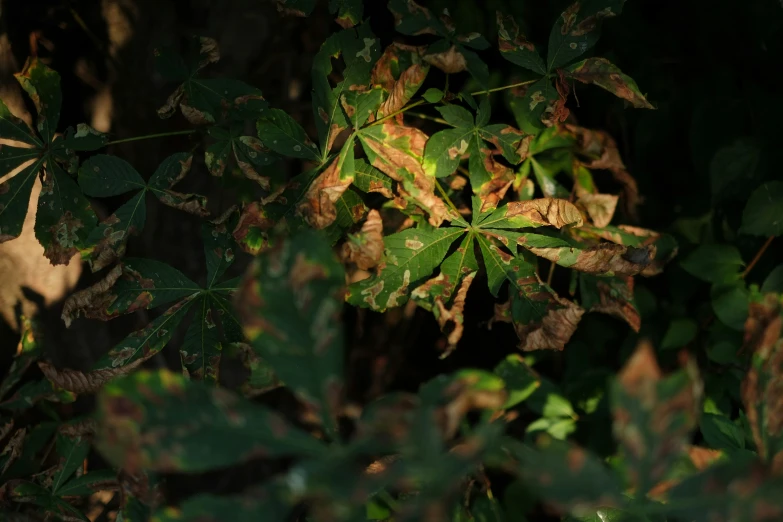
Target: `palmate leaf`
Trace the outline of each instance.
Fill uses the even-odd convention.
[[[57,490],[56,494],[61,497],[80,497],[87,496],[99,491],[111,490],[117,488],[117,472],[110,469],[94,470],[84,475],[71,479]]]
[[[217,383],[222,349],[221,338],[212,305],[212,298],[207,296],[200,296],[193,305],[195,310],[180,351],[180,355],[183,372],[192,379],[209,381],[207,382]]]
[[[94,212],[68,173],[61,166],[71,167],[78,162],[73,151],[94,150],[106,144],[106,136],[80,123],[75,133],[71,128],[66,132],[67,138],[55,134],[61,106],[60,76],[33,57],[27,61],[23,70],[14,75],[36,106],[38,135],[20,119],[12,114],[6,105],[0,100],[0,138],[25,143],[31,148],[22,148],[10,145],[0,145],[0,169],[5,174],[21,167],[22,169],[0,185],[0,243],[19,237],[27,210],[30,196],[36,177],[40,174],[43,184],[39,200],[35,231],[36,237],[44,248],[45,255],[54,264],[67,264],[84,244],[96,221]]]
[[[223,389],[192,381],[167,371],[152,372],[141,371],[106,385],[98,396],[96,447],[109,462],[132,473],[144,470],[171,472],[198,472],[242,462],[257,456],[313,456],[321,454],[326,448],[322,442],[292,426],[275,413]]]
[[[59,432],[56,439],[56,450],[60,460],[59,468],[53,476],[51,490],[54,495],[62,496],[60,490],[75,471],[82,465],[90,450],[91,443],[85,436],[78,436],[70,437]]]
[[[272,366],[276,375],[295,393],[313,409],[330,433],[334,435],[336,409],[339,404],[342,385],[344,338],[339,318],[342,306],[342,290],[344,283],[344,270],[332,252],[326,239],[319,232],[306,230],[281,243],[274,249],[258,257],[248,271],[239,289],[236,299],[238,312],[247,338],[258,355]]]
[[[519,128],[524,132],[535,135],[547,127],[542,121],[546,112],[559,98],[559,94],[549,78],[542,78],[529,85],[525,85],[515,89],[508,89],[507,100]]]
[[[50,513],[61,519],[68,520],[80,520],[86,522],[90,521],[83,513],[46,489],[38,485],[31,482],[21,480],[17,480],[8,484],[8,495],[10,499],[15,502],[26,503],[31,503],[41,507],[45,512]]]

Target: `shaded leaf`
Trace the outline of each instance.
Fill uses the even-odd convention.
[[[747,234],[767,236],[778,236],[783,234],[783,219],[781,219],[781,201],[783,201],[783,182],[777,181],[773,181],[762,184],[754,191],[747,203],[743,214],[742,225],[740,231]]]
[[[258,257],[248,270],[236,296],[236,306],[247,338],[257,353],[272,366],[277,376],[314,410],[330,432],[334,430],[334,417],[340,399],[343,364],[343,333],[339,319],[342,307],[342,290],[344,283],[344,270],[331,251],[329,244],[319,233],[308,229],[281,243],[274,249]]]
[[[641,318],[635,302],[633,290],[634,286],[634,281],[632,277],[598,277],[580,273],[579,277],[580,285],[580,298],[582,306],[588,311],[593,311],[610,315],[625,321],[635,332],[639,331],[641,324]]]
[[[379,263],[383,254],[384,247],[383,236],[383,225],[380,213],[374,209],[369,212],[360,232],[350,235],[342,248],[342,256],[344,261],[355,263],[361,270],[369,270]]]
[[[183,374],[194,380],[202,380],[212,383],[217,383],[219,376],[219,370],[222,346],[216,320],[213,316],[214,312],[211,298],[204,296],[194,302],[195,311],[191,323],[186,333],[183,343],[179,350]]]
[[[644,108],[651,109],[655,108],[646,99],[639,89],[635,81],[606,59],[594,57],[579,62],[568,67],[566,76],[584,83],[596,85],[629,102],[636,108]]]
[[[39,334],[36,323],[32,320],[26,317],[22,317],[20,323],[20,340],[10,367],[6,372],[0,384],[0,398],[4,397],[20,380],[23,375],[31,365],[40,355],[42,350],[38,340]]]
[[[223,389],[188,380],[181,376],[162,370],[157,372],[139,371],[128,377],[108,384],[98,396],[97,411],[98,426],[96,447],[109,462],[132,473],[147,469],[168,472],[198,472],[242,462],[258,456],[317,455],[324,451],[323,443],[288,424],[276,414]]]
[[[108,469],[103,470],[95,470],[81,476],[72,479],[59,488],[57,495],[61,497],[79,497],[88,496],[98,491],[114,490],[118,488],[117,478],[117,474],[114,470]]]
[[[330,0],[329,5],[329,11],[333,14],[337,16],[335,20],[341,27],[346,28],[352,27],[356,25],[362,20],[363,14],[363,4],[362,0]]]
[[[496,210],[492,214],[476,223],[483,228],[508,228],[512,229],[530,227],[553,226],[559,229],[566,226],[582,227],[584,220],[576,206],[564,199],[548,198],[541,198],[524,201],[513,201]]]
[[[142,190],[146,189],[146,183],[139,173],[126,161],[114,156],[100,154],[91,157],[79,166],[78,182],[83,192],[87,195],[95,197],[106,197],[118,195],[134,190]]]
[[[549,39],[547,58],[549,71],[564,65],[593,47],[599,38],[601,25],[603,20],[620,14],[625,0],[601,0],[593,2],[585,3],[577,1],[568,6],[557,19],[552,28]]]
[[[10,499],[16,502],[27,503],[31,503],[41,507],[47,512],[53,514],[62,520],[69,521],[81,521],[88,522],[89,520],[83,513],[63,500],[53,495],[47,490],[40,486],[31,482],[20,480],[16,480],[6,485]]]
[[[60,489],[76,470],[82,465],[90,450],[90,441],[84,436],[71,437],[58,433],[56,441],[56,450],[60,460],[58,470],[53,476],[51,489],[53,494],[61,496]]]
[[[498,38],[499,48],[503,57],[507,60],[515,64],[543,75],[546,74],[547,70],[543,60],[533,44],[521,33],[515,20],[511,16],[502,14],[497,12]]]
[[[144,200],[146,193],[143,189],[120,207],[111,215],[98,224],[87,238],[88,248],[82,251],[83,256],[87,254],[87,260],[93,272],[100,271],[122,257],[126,251],[128,238],[133,235],[138,235],[144,227],[146,219],[146,204]]]
[[[198,495],[187,500],[178,508],[171,507],[160,509],[154,516],[155,522],[219,522],[228,519],[234,522],[257,522],[260,514],[271,520],[284,520],[291,508],[268,491],[259,491],[255,489],[252,496],[219,497],[207,494]]]
[[[705,244],[698,247],[681,262],[682,268],[695,277],[707,282],[716,283],[728,282],[739,278],[741,268],[745,265],[738,249],[732,245],[718,244]]]
[[[748,309],[750,298],[750,294],[743,280],[739,280],[733,282],[714,284],[711,289],[710,294],[712,309],[718,319],[724,324],[737,331],[741,331],[748,316]]]

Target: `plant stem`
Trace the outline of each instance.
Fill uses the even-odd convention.
[[[162,137],[174,136],[179,135],[188,135],[197,132],[197,130],[193,129],[191,130],[181,131],[177,131],[162,133],[153,134],[134,137],[111,141],[106,144],[106,146],[129,142],[137,141]]]
[[[509,89],[522,86],[531,84],[536,82],[541,79],[533,79],[535,80],[530,80],[509,85],[499,87],[491,89],[469,93],[473,96],[477,96]]]
[[[435,184],[442,197],[443,197],[451,209],[455,212],[457,216],[461,216],[461,215],[454,204],[450,199],[444,188],[443,188],[440,183],[436,178]]]
[[[758,251],[755,256],[746,268],[741,275],[741,278],[745,278],[747,275],[757,263],[773,241],[775,236],[770,236]]]
[[[403,113],[413,108],[427,103],[426,100],[419,100],[415,102],[394,112],[379,119],[366,126],[373,126],[384,122],[394,117],[399,114]]]
[[[447,121],[441,118],[430,116],[422,113],[414,112],[410,112],[409,115],[417,118],[436,122],[442,124],[449,125]]]

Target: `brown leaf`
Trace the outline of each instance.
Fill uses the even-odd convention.
[[[654,109],[653,105],[649,103],[639,90],[635,82],[629,77],[622,73],[620,69],[605,58],[593,57],[585,60],[574,66],[566,73],[569,77],[586,84],[596,84],[619,97],[628,101],[636,108]],[[560,74],[564,74],[562,70],[558,70]]]
[[[178,209],[197,216],[205,217],[211,213],[206,208],[207,202],[206,197],[196,194],[185,194],[168,189],[164,191],[157,193],[160,201],[168,206]]]
[[[783,449],[772,456],[769,452],[771,446],[776,449],[781,447],[780,441],[783,436],[783,343],[780,338],[783,331],[783,307],[780,296],[776,294],[766,294],[760,302],[751,302],[746,322],[743,349],[753,353],[753,363],[742,384],[741,394],[748,420],[759,455],[763,461],[771,462],[774,470],[778,474],[783,472]]]
[[[623,276],[630,276],[639,274],[651,263],[654,258],[656,250],[654,244],[644,248],[627,247],[610,243],[604,243],[581,250],[574,263],[568,267],[589,274],[607,274]],[[541,257],[557,262],[561,258],[562,250],[573,250],[562,248],[529,248],[530,251]]]
[[[564,306],[550,308],[540,323],[532,323],[523,325],[515,324],[515,329],[521,341],[519,348],[523,351],[548,350],[563,350],[575,331],[585,310],[564,298],[560,304]]]
[[[500,163],[495,160],[491,150],[482,147],[479,152],[484,156],[482,158],[484,170],[493,177],[481,186],[474,189],[474,190],[482,201],[481,212],[484,212],[495,209],[503,198],[515,179],[513,170]]]
[[[590,307],[588,311],[593,311],[610,315],[626,321],[635,332],[639,331],[641,323],[641,319],[638,311],[633,302],[633,293],[634,281],[633,277],[614,278],[615,283],[600,281],[597,282],[597,287],[600,303]],[[617,282],[622,280],[622,284]]]
[[[26,428],[20,428],[13,435],[8,442],[0,455],[0,457],[4,456],[8,454],[9,456],[0,472],[0,474],[5,474],[5,473],[14,461],[16,461],[21,455],[24,444],[24,441],[26,433]]]
[[[270,244],[268,236],[268,231],[272,229],[275,224],[273,220],[268,218],[263,208],[263,202],[251,202],[242,209],[238,222],[233,232],[233,236],[239,246],[245,251],[253,255],[255,255],[269,248]]]
[[[448,402],[437,412],[435,421],[440,427],[444,439],[449,439],[455,436],[460,423],[469,411],[479,409],[496,409],[502,407],[508,397],[504,389],[496,390],[481,389],[474,387],[476,377],[472,375],[467,375],[454,381],[444,392],[445,398]]]
[[[306,222],[316,229],[323,229],[335,221],[337,211],[335,205],[337,201],[353,182],[352,176],[341,179],[340,160],[338,156],[311,184],[297,210]]]
[[[723,456],[723,452],[719,450],[711,449],[698,446],[689,446],[688,453],[690,459],[694,466],[698,471],[702,471],[717,461]]]
[[[647,339],[640,342],[632,355],[626,363],[619,374],[619,382],[625,390],[631,391],[644,402],[649,402],[648,399],[654,400],[655,391],[654,386],[662,377],[662,373],[657,361],[654,349],[651,343]]]
[[[506,214],[506,218],[512,218],[516,216],[522,216],[530,220],[535,223],[539,223],[543,225],[552,225],[559,229],[565,226],[572,225],[576,227],[581,227],[584,223],[583,218],[576,206],[564,199],[550,198],[541,198],[525,201],[517,201],[508,203],[508,210]]]
[[[616,208],[619,197],[615,195],[607,194],[590,194],[586,193],[579,196],[577,203],[585,208],[587,214],[596,227],[602,228],[610,224]]]
[[[424,81],[427,75],[429,68],[420,64],[415,64],[405,69],[389,90],[389,96],[382,104],[378,112],[378,116],[381,117],[391,114],[403,108],[410,100]]]
[[[59,388],[76,393],[92,393],[97,391],[107,382],[119,376],[128,374],[158,352],[151,352],[148,357],[142,357],[126,365],[113,368],[107,368],[86,372],[67,369],[59,370],[55,368],[50,364],[39,360],[38,365],[46,378]]]
[[[464,318],[463,316],[466,298],[469,288],[475,277],[476,273],[472,272],[464,277],[456,293],[454,300],[450,309],[447,309],[441,298],[435,298],[435,308],[434,313],[442,332],[446,332],[447,326],[451,323],[453,327],[447,336],[448,348],[442,357],[444,357],[453,351],[456,347],[463,334],[464,328]]]
[[[434,66],[448,74],[454,74],[467,70],[467,64],[465,58],[457,49],[455,45],[452,45],[448,50],[440,53],[424,54],[422,57],[426,62]]]
[[[123,265],[117,265],[99,282],[83,290],[74,293],[67,298],[64,305],[61,317],[65,324],[66,328],[70,327],[72,321],[82,313],[89,318],[95,318],[104,315],[107,307],[116,299],[116,295],[111,295],[109,291],[123,274]]]
[[[376,266],[380,261],[382,257],[384,248],[383,237],[383,226],[381,216],[377,210],[374,209],[369,211],[366,220],[358,234],[351,235],[348,240],[343,244],[342,251],[342,255],[345,262],[354,262],[361,270],[368,270]]]
[[[640,202],[638,187],[634,178],[627,172],[614,139],[607,132],[587,129],[576,125],[566,124],[566,129],[573,133],[577,139],[577,154],[588,157],[580,162],[589,169],[605,169],[611,172],[615,180],[623,186],[623,203],[625,212],[634,220],[638,219],[637,208]]]

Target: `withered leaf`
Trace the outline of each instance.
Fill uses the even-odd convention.
[[[382,257],[384,248],[383,237],[383,225],[380,213],[374,209],[369,211],[366,220],[359,233],[351,235],[343,245],[342,250],[343,259],[348,262],[354,262],[361,270],[369,270],[378,264]]]

